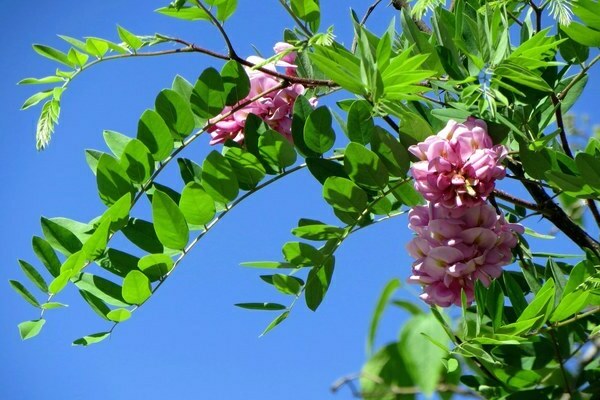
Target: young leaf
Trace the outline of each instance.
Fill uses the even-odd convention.
[[[38,335],[46,322],[45,319],[37,319],[39,320],[26,321],[19,324],[18,327],[21,339],[26,340],[34,337]]]
[[[127,320],[131,317],[131,312],[127,309],[121,308],[110,311],[107,315],[107,318],[112,321],[118,323],[123,322]]]
[[[383,313],[395,291],[400,287],[400,281],[397,279],[392,279],[387,283],[380,296],[377,302],[371,321],[369,328],[367,343],[367,354],[372,354],[374,344],[375,340],[375,336]]]
[[[270,303],[264,302],[266,303],[241,303],[233,304],[237,307],[251,310],[272,311],[285,310],[286,306],[276,303]]]
[[[170,272],[174,265],[173,259],[165,254],[150,254],[139,259],[138,264],[138,268],[152,281],[156,281],[162,278]]]
[[[70,67],[74,67],[74,65],[68,58],[67,54],[48,46],[38,44],[34,44],[33,49],[39,54],[54,61],[61,63]]]
[[[81,250],[82,244],[75,234],[52,220],[42,217],[41,220],[42,231],[48,243],[55,249],[67,256]],[[45,246],[43,245],[41,241],[37,241],[38,245],[45,247],[44,251],[44,257],[48,256],[51,257]],[[51,258],[46,262],[52,262],[55,261]],[[35,243],[34,244],[34,251],[35,249]]]
[[[140,271],[131,271],[125,278],[123,282],[122,293],[123,298],[129,303],[139,305],[145,302],[152,294],[149,278]]]
[[[272,321],[265,329],[261,334],[260,337],[264,336],[266,334],[286,319],[289,315],[289,311],[285,311],[285,312],[281,314]]]
[[[74,346],[87,346],[98,343],[104,340],[109,337],[110,337],[111,333],[109,332],[101,332],[103,333],[98,333],[86,336],[83,337],[76,340],[71,344]]]
[[[130,47],[131,49],[135,51],[142,47],[143,43],[141,39],[124,28],[118,25],[117,26],[118,34],[122,41]]]

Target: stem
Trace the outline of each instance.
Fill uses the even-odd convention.
[[[302,22],[295,14],[290,8],[286,1],[284,0],[279,0],[279,2],[290,16],[293,18],[296,23],[305,34],[308,38],[312,37],[312,33]]]
[[[577,76],[574,77],[569,83],[557,96],[558,100],[563,100],[571,89],[584,77],[589,69],[596,63],[600,60],[600,55],[598,55],[586,66],[584,66]]]
[[[499,189],[494,189],[494,195],[499,198],[509,202],[513,204],[518,205],[531,210],[536,211],[542,211],[542,208],[537,205],[537,204],[529,202],[519,198]]]
[[[552,340],[556,358],[559,363],[561,372],[563,378],[564,384],[564,390],[569,394],[571,399],[573,394],[564,362],[561,354],[556,336],[553,331],[550,331],[549,334]]]
[[[229,57],[233,59],[237,59],[238,57],[230,40],[221,23],[212,13],[201,1],[197,1],[196,3],[198,7],[202,9],[209,17],[214,25],[216,26],[224,40],[228,49]]]
[[[360,22],[360,26],[364,26],[366,23],[368,19],[377,6],[383,1],[381,0],[376,0],[367,10]],[[359,34],[355,33],[351,47],[351,53],[355,53],[358,41],[358,35]]]

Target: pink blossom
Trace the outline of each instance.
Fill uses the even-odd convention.
[[[410,146],[409,150],[422,161],[413,164],[411,168],[416,188],[426,200],[448,208],[471,207],[485,201],[494,188],[496,179],[502,179],[505,175],[505,170],[501,163],[507,154],[507,149],[501,145],[494,146],[490,137],[487,132],[487,127],[484,121],[470,118],[466,122],[460,123],[450,120],[444,129],[434,136],[430,136],[423,142]]]
[[[278,132],[291,141],[291,123],[294,103],[297,97],[305,93],[305,88],[299,84],[294,84],[272,92],[228,115],[235,108],[253,98],[265,92],[273,89],[281,83],[279,79],[265,72],[255,69],[246,68],[250,83],[250,91],[247,97],[239,102],[236,106],[226,106],[220,115],[214,118],[217,122],[208,130],[211,135],[210,145],[222,143],[228,140],[233,140],[239,143],[243,142],[244,136],[245,121],[250,113],[259,117],[272,129]],[[286,53],[278,62],[265,64],[265,60],[256,56],[248,57],[248,61],[260,66],[264,69],[276,72],[278,67],[285,68],[285,75],[296,76],[296,65],[294,65],[296,54],[291,45],[281,42],[276,44],[274,49],[276,53]],[[316,99],[311,99],[311,104],[316,106]]]
[[[486,288],[494,278],[498,278],[502,272],[502,268],[512,261],[512,250],[518,243],[515,233],[523,233],[522,226],[508,223],[502,215],[497,215],[495,209],[487,203],[480,203],[469,208],[449,209],[437,204],[430,204],[426,206],[418,206],[409,211],[409,227],[418,235],[407,244],[408,253],[417,260],[412,264],[412,275],[408,278],[408,282],[422,285],[423,291],[421,298],[429,304],[436,304],[444,307],[461,304],[461,291],[465,292],[468,303],[474,300],[474,283],[479,280]]]

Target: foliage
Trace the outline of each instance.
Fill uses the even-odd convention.
[[[282,244],[283,260],[247,262],[241,265],[270,271],[260,278],[287,301],[252,301],[235,305],[245,309],[277,312],[263,335],[288,319],[301,298],[312,312],[321,306],[334,279],[336,253],[349,236],[424,203],[408,170],[418,162],[407,150],[441,130],[449,120],[465,121],[470,116],[484,121],[495,146],[503,145],[508,153],[497,160],[527,192],[530,199],[522,199],[498,189],[486,193],[495,210],[512,223],[524,222],[533,214],[544,217],[581,249],[576,263],[564,255],[535,252],[522,234],[509,257],[515,265],[490,282],[477,281],[471,294],[463,291],[456,312],[393,299],[400,281],[389,282],[379,300],[370,326],[367,350],[369,358],[360,375],[360,396],[384,399],[411,398],[417,393],[513,399],[531,395],[537,398],[589,398],[598,391],[599,362],[581,355],[598,345],[600,310],[600,243],[586,231],[600,226],[600,142],[593,136],[572,152],[574,135],[564,116],[585,89],[589,73],[600,58],[600,3],[588,0],[543,2],[458,0],[448,4],[436,1],[392,1],[400,16],[380,35],[367,30],[369,14],[382,2],[376,1],[362,20],[353,11],[354,43],[348,48],[335,40],[332,27],[322,32],[319,0],[278,0],[296,26],[285,32],[285,42],[270,59],[241,58],[231,44],[223,24],[235,14],[238,0],[177,0],[155,11],[168,17],[213,25],[222,35],[228,50],[224,55],[167,35],[140,36],[118,26],[119,42],[91,37],[83,39],[61,36],[69,46],[63,51],[36,43],[35,52],[60,64],[53,76],[23,79],[20,84],[52,86],[27,98],[23,110],[42,103],[37,132],[37,147],[46,148],[60,116],[60,101],[74,78],[99,63],[141,56],[164,56],[181,52],[202,53],[226,61],[221,70],[206,68],[193,83],[179,76],[156,96],[155,108],[141,114],[135,138],[105,130],[104,138],[111,153],[87,149],[86,159],[96,178],[99,196],[106,208],[88,223],[62,218],[41,218],[42,236],[32,238],[33,251],[48,273],[21,259],[18,263],[36,293],[17,280],[9,281],[15,292],[40,312],[38,318],[18,324],[23,340],[39,335],[46,321],[47,311],[65,306],[55,301],[67,285],[74,285],[90,308],[111,325],[104,331],[79,338],[72,343],[86,347],[106,339],[152,297],[196,245],[228,213],[253,194],[299,170],[307,169],[322,186],[323,200],[330,205],[338,221],[323,222],[303,217],[291,233],[299,239]],[[199,161],[181,156],[200,135],[213,134],[233,120],[243,122],[232,137]],[[374,349],[378,325],[388,304],[400,307],[410,315],[396,342]],[[182,182],[176,189],[157,182],[165,168],[173,168],[176,160]],[[334,110],[325,103],[329,94],[342,91],[345,97]],[[138,204],[146,202],[152,210],[149,220],[139,218]],[[129,248],[114,248],[114,237],[129,241]],[[584,205],[578,215],[567,211],[576,201]],[[528,227],[524,234],[544,237]],[[252,107],[262,101],[260,114]],[[287,107],[269,105],[283,100]],[[276,112],[286,114],[274,123]]]

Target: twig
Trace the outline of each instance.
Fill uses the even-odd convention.
[[[541,212],[542,208],[538,205],[519,198],[499,189],[494,189],[494,195],[499,198],[509,202],[513,204],[518,205],[531,210]]]
[[[377,6],[383,1],[381,0],[376,0],[367,10],[360,22],[360,26],[364,26],[366,23],[368,19]],[[358,33],[355,33],[353,41],[351,47],[351,51],[353,54],[356,50],[357,45],[358,41]]]
[[[233,59],[237,59],[238,57],[228,35],[225,31],[221,23],[212,13],[201,1],[197,1],[196,3],[198,7],[202,9],[209,17],[215,26],[216,26],[224,40],[228,49],[229,57]]]
[[[563,100],[571,89],[584,77],[589,69],[596,63],[600,60],[600,55],[597,55],[588,65],[583,67],[582,69],[569,83],[557,96],[558,100]]]
[[[561,356],[560,350],[556,336],[553,331],[550,331],[549,334],[552,340],[556,358],[559,364],[561,372],[564,382],[564,390],[571,396],[568,398],[572,398],[573,392],[571,386],[562,355]]]
[[[306,35],[309,39],[312,35],[312,33],[302,22],[295,14],[290,8],[285,0],[279,0],[279,2],[293,19],[300,28]]]

